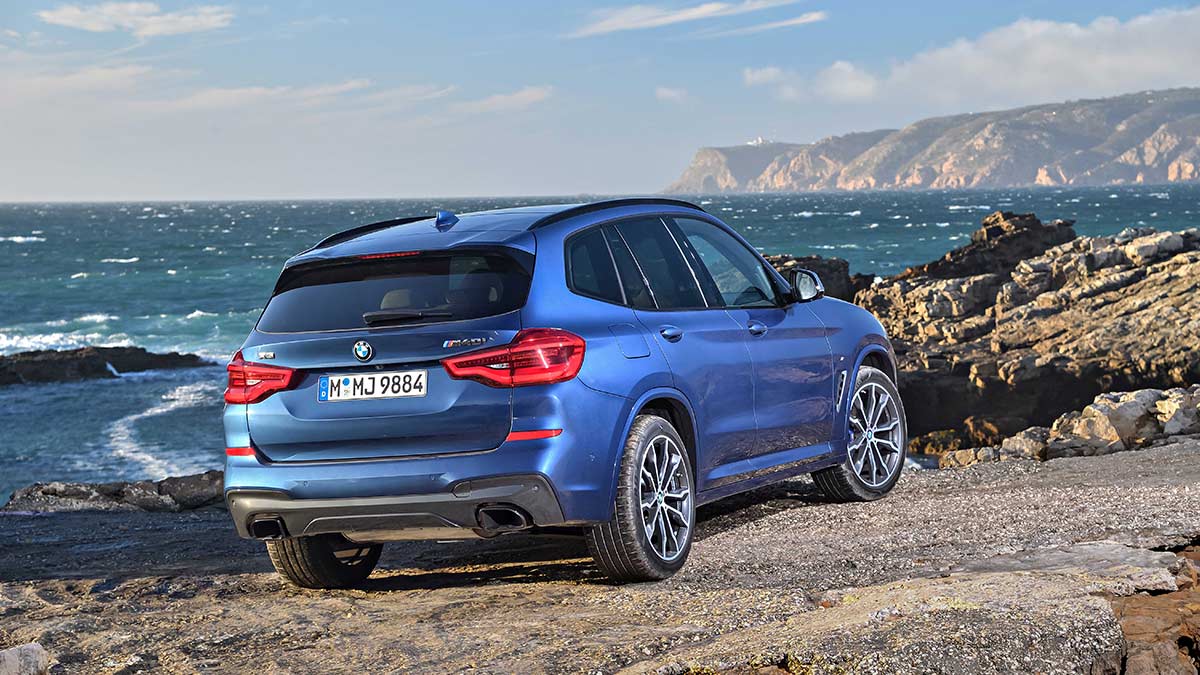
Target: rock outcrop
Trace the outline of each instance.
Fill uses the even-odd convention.
[[[834,257],[804,256],[798,257],[785,254],[765,256],[766,260],[787,278],[790,271],[796,268],[805,269],[815,272],[821,279],[828,296],[851,302],[857,292],[870,286],[873,280],[872,276],[860,274],[850,275],[849,264],[846,260]]]
[[[113,482],[107,483],[75,483],[59,482],[39,483],[17,490],[2,511],[57,512],[90,510],[172,512],[198,509],[221,504],[223,497],[223,472],[215,470],[189,476],[168,478],[158,481]]]
[[[1049,426],[1061,413],[1081,408],[1102,392],[1182,386],[1200,381],[1200,351],[1187,346],[1200,332],[1200,229],[1164,233],[1148,229],[1129,229],[1115,236],[1074,238],[1069,222],[1043,225],[1034,216],[998,213],[989,216],[970,244],[933,263],[911,269],[857,293],[856,302],[877,314],[892,337],[898,354],[902,396],[919,404],[907,405],[911,435],[951,429],[977,447],[988,429],[993,437],[1007,437],[1029,426]]]
[[[1085,409],[1064,413],[1048,427],[1029,427],[993,447],[951,448],[941,454],[942,467],[960,467],[982,462],[1015,459],[1047,460],[1065,457],[1092,456],[1142,448],[1154,442],[1177,436],[1200,434],[1200,384],[1166,390],[1151,389],[1100,394]],[[961,436],[956,439],[962,445]]]
[[[1200,88],[1142,92],[1109,98],[1030,106],[1016,109],[924,119],[902,129],[852,133],[807,144],[778,143],[700,149],[681,177],[664,191],[674,193],[749,192],[791,192],[815,190],[901,189],[1157,183],[1200,180]]]
[[[137,372],[149,370],[190,368],[211,365],[199,356],[180,353],[156,354],[139,347],[86,347],[78,349],[58,351],[48,350],[24,352],[0,357],[0,386],[24,383],[59,382],[98,378],[115,378],[121,373]]]

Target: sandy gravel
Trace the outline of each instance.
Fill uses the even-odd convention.
[[[879,503],[846,505],[824,503],[809,481],[793,482],[706,507],[688,567],[666,583],[619,587],[605,584],[576,538],[513,537],[487,542],[391,544],[369,585],[356,591],[318,592],[294,589],[274,576],[260,544],[238,540],[222,510],[174,514],[122,513],[0,514],[0,647],[37,640],[53,654],[58,672],[221,671],[296,672],[645,671],[771,663],[821,670],[960,672],[1096,670],[1120,667],[1121,635],[1102,592],[1136,592],[1146,580],[1164,578],[1157,558],[1138,549],[1172,549],[1200,538],[1200,440],[1178,439],[1156,448],[1104,457],[1006,463],[907,475],[894,494]],[[1083,559],[1078,571],[1045,560]],[[1047,547],[1067,547],[1053,555],[1020,553]],[[1133,557],[1113,563],[1114,550]]]

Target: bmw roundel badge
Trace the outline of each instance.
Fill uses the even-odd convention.
[[[353,349],[354,356],[361,362],[368,362],[373,356],[374,352],[372,347],[367,341],[359,341],[354,344]]]

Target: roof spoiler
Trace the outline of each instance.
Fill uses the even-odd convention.
[[[419,221],[435,218],[431,215],[420,215],[382,221],[354,227],[334,234],[324,238],[306,252],[323,248],[347,241],[375,231]]]
[[[705,210],[697,205],[686,201],[667,198],[624,198],[594,202],[563,210],[546,216],[530,224],[529,230],[533,230],[577,216],[597,211],[625,206],[644,205],[659,205],[681,207],[703,212]]]

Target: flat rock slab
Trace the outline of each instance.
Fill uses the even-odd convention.
[[[792,663],[816,670],[962,672],[1089,670],[1106,673],[1119,666],[1124,647],[1109,601],[1096,593],[1131,578],[1156,580],[1155,566],[1167,558],[1136,549],[1180,547],[1200,537],[1200,442],[1191,439],[1142,451],[1038,463],[1018,461],[907,475],[891,497],[871,504],[826,504],[808,481],[791,482],[705,507],[688,567],[666,583],[609,586],[592,566],[579,539],[516,537],[457,543],[416,542],[388,545],[379,570],[362,589],[321,593],[290,587],[273,574],[260,544],[237,539],[225,513],[202,510],[178,513],[84,512],[36,515],[0,512],[0,644],[41,643],[65,672],[230,670],[309,671],[313,669],[414,672],[645,671]],[[1020,570],[1022,559],[1041,568]]]

